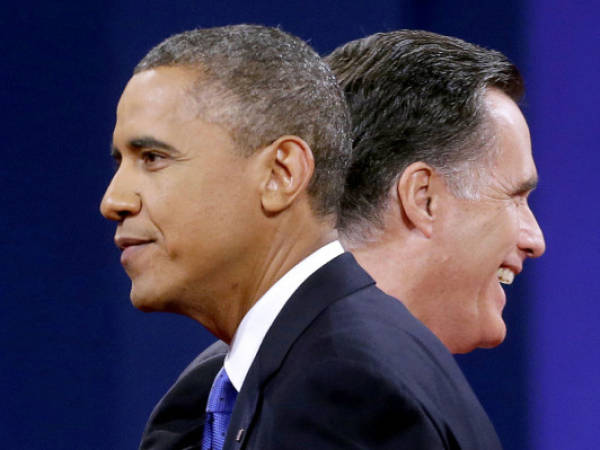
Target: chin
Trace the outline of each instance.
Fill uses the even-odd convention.
[[[483,348],[492,348],[496,347],[501,344],[504,340],[506,336],[506,326],[504,322],[501,317],[496,317],[494,321],[488,324],[482,331],[482,339],[478,347]]]
[[[165,311],[165,307],[164,302],[156,292],[150,289],[141,289],[133,283],[130,293],[130,300],[134,307],[144,312],[161,311]]]

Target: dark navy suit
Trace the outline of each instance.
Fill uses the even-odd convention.
[[[224,357],[228,350],[228,346],[221,341],[217,341],[198,356],[194,360],[181,374],[175,383],[156,405],[149,418],[143,434],[140,449],[148,450],[153,449],[201,449],[204,424],[204,414],[208,397],[213,381],[223,364]]]
[[[347,252],[336,258],[312,274],[290,298],[268,332],[248,373],[236,402],[224,449],[244,448],[258,450],[279,449],[497,449],[501,447],[493,427],[452,357],[442,343],[398,302],[377,289],[370,277]],[[204,407],[210,385],[222,362],[226,347],[219,342],[194,361],[155,408],[144,433],[141,449],[200,449]]]

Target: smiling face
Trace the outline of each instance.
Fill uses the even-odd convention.
[[[525,258],[541,256],[545,249],[543,235],[527,202],[528,195],[537,183],[537,172],[532,158],[529,131],[524,118],[518,107],[509,97],[497,90],[491,88],[486,95],[486,104],[495,127],[498,149],[495,161],[490,168],[485,169],[485,174],[480,183],[478,200],[456,198],[447,189],[443,195],[443,216],[438,225],[437,236],[439,251],[437,270],[433,278],[440,301],[440,313],[446,322],[442,340],[455,352],[465,352],[477,347],[492,347],[502,342],[507,331],[501,316],[507,298],[499,282],[512,282],[512,278],[521,271]]]
[[[131,298],[135,306],[144,310],[167,310],[189,314],[189,308],[201,309],[194,314],[204,317],[208,309],[222,307],[208,302],[199,306],[198,299],[210,299],[219,291],[222,302],[228,291],[234,291],[239,274],[252,265],[249,243],[255,239],[260,207],[256,191],[257,180],[252,169],[256,161],[238,155],[229,134],[219,126],[203,122],[198,116],[197,105],[190,98],[189,90],[198,75],[190,70],[174,67],[160,67],[138,73],[130,80],[123,93],[117,109],[117,120],[113,136],[113,153],[119,166],[101,202],[101,212],[107,218],[117,222],[115,241],[122,250],[121,262],[132,281]]]

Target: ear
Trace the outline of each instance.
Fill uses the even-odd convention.
[[[314,172],[314,159],[312,151],[306,142],[297,136],[282,136],[265,149],[267,176],[261,190],[261,203],[264,211],[270,214],[275,214],[289,207],[300,194],[304,192]]]
[[[405,169],[397,183],[397,193],[404,214],[409,225],[419,230],[425,237],[430,238],[433,231],[433,225],[435,218],[435,209],[439,200],[437,191],[438,177],[434,169],[424,162],[417,162],[410,165]]]

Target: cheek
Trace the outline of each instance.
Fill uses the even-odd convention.
[[[153,227],[157,232],[163,248],[170,257],[174,257],[190,246],[194,245],[194,238],[202,232],[206,218],[211,216],[202,205],[203,197],[188,186],[181,183],[163,182],[154,186],[153,192],[146,192],[146,213]]]
[[[510,247],[511,249],[517,245],[520,227],[520,211],[518,205],[513,204],[511,207],[506,209],[498,221],[500,225],[497,232],[500,240],[505,245]]]
[[[518,238],[519,228],[519,213],[517,205],[510,203],[498,209],[488,216],[488,219],[482,228],[481,237],[483,242],[485,242],[491,251],[499,251],[505,248],[511,248],[515,246]],[[496,255],[502,257],[506,255]]]

